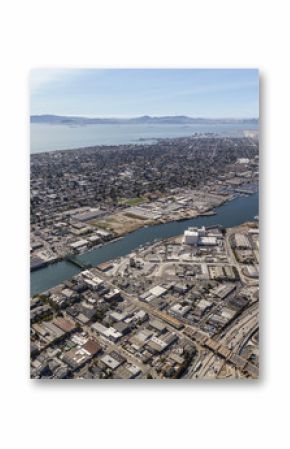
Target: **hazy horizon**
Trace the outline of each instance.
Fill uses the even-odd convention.
[[[184,117],[192,119],[216,120],[259,120],[259,116],[252,116],[244,117],[246,116],[235,117],[219,116],[221,117],[203,116],[191,116],[183,114],[177,114],[179,115],[173,114],[155,115],[148,113],[141,115],[137,116],[125,115],[107,115],[103,116],[99,115],[98,116],[94,115],[64,114],[57,114],[46,112],[47,113],[35,114],[30,114],[30,117],[35,117],[35,116],[39,117],[43,116],[66,117],[78,118],[97,119],[133,119],[145,117],[155,118],[170,117],[168,118],[180,117]]]

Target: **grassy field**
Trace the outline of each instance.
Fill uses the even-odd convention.
[[[135,206],[140,204],[144,202],[146,202],[146,198],[142,197],[137,197],[135,198],[131,198],[127,199],[123,198],[118,201],[119,203],[120,204],[128,206]]]

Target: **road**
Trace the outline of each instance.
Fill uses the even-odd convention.
[[[258,319],[258,302],[252,304],[224,331],[215,339],[227,347],[237,354],[240,352],[241,341],[245,340],[248,334],[252,333],[257,327]],[[181,339],[189,343],[194,343],[200,355],[199,360],[195,359],[193,365],[187,371],[183,377],[188,378],[196,377],[201,378],[208,377],[212,371],[217,376],[226,361],[221,357],[216,354],[214,350],[209,349],[206,345],[202,345],[186,335],[182,330],[178,330],[166,322],[167,329],[175,334]],[[149,316],[153,316],[160,320],[160,311],[149,304],[140,300],[136,297],[120,289],[121,294],[129,303],[134,305],[139,309],[141,309],[148,313]],[[140,360],[121,347],[121,344],[116,345],[108,341],[110,346],[123,354],[126,359],[130,360],[147,373],[149,371],[147,366],[145,367]],[[112,283],[108,277],[102,273],[98,273],[98,277],[102,279],[110,288],[115,289],[116,285]],[[195,366],[200,359],[202,366],[198,373],[195,373]],[[198,329],[188,324],[186,327],[195,331]],[[201,351],[205,351],[204,355]]]

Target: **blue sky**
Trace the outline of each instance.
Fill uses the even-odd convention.
[[[259,75],[257,69],[34,69],[30,75],[30,91],[31,99],[30,106],[31,114],[77,115],[91,117],[134,117],[144,115],[187,115],[193,117],[224,118],[255,118],[259,116]]]

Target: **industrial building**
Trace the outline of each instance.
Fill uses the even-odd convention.
[[[207,235],[207,231],[206,231],[205,227],[199,228],[192,227],[187,229],[184,233],[183,243],[186,245],[191,245],[210,246],[214,246],[218,244],[217,236],[215,235]]]
[[[184,232],[184,244],[189,245],[197,245],[199,237],[199,233],[197,229],[198,228],[190,228]]]

